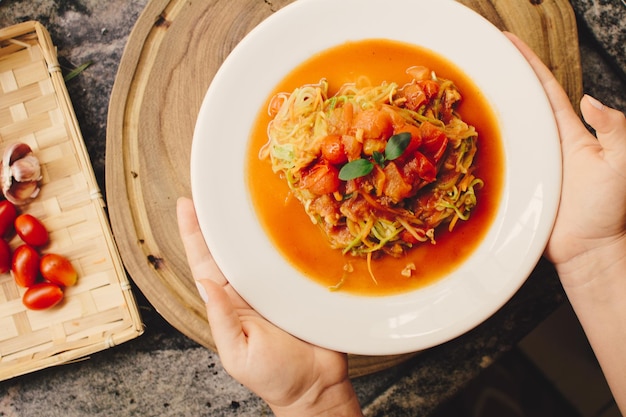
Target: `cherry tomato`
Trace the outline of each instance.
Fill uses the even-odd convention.
[[[11,251],[8,243],[4,240],[0,238],[0,274],[8,273],[11,268]]]
[[[40,262],[40,271],[44,279],[61,286],[64,287],[75,285],[77,281],[77,273],[73,266],[67,258],[61,255],[50,253],[42,256]]]
[[[35,217],[29,214],[21,214],[14,221],[16,231],[22,240],[28,244],[37,247],[45,245],[48,241],[48,232],[42,223]]]
[[[339,175],[338,174],[339,170],[333,165],[322,163],[318,163],[310,169],[303,175],[302,182],[302,187],[307,189],[317,195],[321,195],[336,192],[340,185]]]
[[[0,237],[7,236],[12,229],[17,215],[17,210],[14,204],[13,204],[7,200],[2,200],[0,203]]]
[[[321,149],[322,157],[327,161],[332,164],[338,165],[346,163],[349,160],[345,152],[343,143],[340,135],[329,135],[324,138],[321,144]]]
[[[39,275],[40,257],[37,251],[26,243],[16,248],[13,254],[11,270],[12,275],[18,285],[24,287],[30,287],[35,283]]]
[[[52,307],[60,302],[64,296],[62,289],[57,285],[52,283],[44,282],[33,285],[25,291],[22,300],[23,304],[28,308],[34,310],[43,310]]]

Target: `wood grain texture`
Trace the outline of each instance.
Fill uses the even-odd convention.
[[[290,2],[286,0],[268,2],[261,0],[209,0],[205,1],[171,0],[152,0],[139,18],[131,34],[119,68],[110,103],[107,136],[106,171],[106,194],[113,231],[126,267],[132,279],[164,318],[181,332],[208,348],[215,349],[203,306],[191,277],[177,229],[175,207],[178,196],[191,196],[189,171],[191,140],[198,110],[211,80],[224,59],[246,33],[267,17]],[[515,33],[530,44],[553,70],[575,102],[581,96],[582,87],[575,18],[567,0],[522,1],[494,0],[461,0],[467,5],[480,13],[499,27]],[[356,376],[374,372],[402,362],[416,354],[380,357],[350,356],[350,374]]]

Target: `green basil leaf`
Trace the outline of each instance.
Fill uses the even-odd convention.
[[[343,166],[339,172],[339,179],[345,181],[361,177],[369,174],[373,169],[374,165],[370,161],[363,159],[358,159],[348,163]]]
[[[396,159],[402,155],[408,146],[410,142],[411,138],[411,134],[408,132],[403,132],[397,134],[390,137],[387,143],[385,150],[385,158],[390,161]]]
[[[385,157],[383,154],[377,151],[374,151],[372,155],[372,159],[373,159],[375,163],[382,167],[384,167]]]

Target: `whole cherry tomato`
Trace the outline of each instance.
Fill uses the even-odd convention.
[[[61,255],[50,253],[42,256],[40,262],[40,271],[44,279],[63,287],[71,286],[77,283],[77,273],[73,266],[67,258]]]
[[[22,298],[23,304],[28,308],[34,310],[43,310],[52,307],[60,302],[64,296],[62,289],[57,285],[52,283],[44,282],[33,285],[26,290]]]
[[[18,285],[24,287],[29,287],[35,284],[39,275],[40,257],[37,251],[27,244],[23,244],[16,248],[13,254],[12,259],[11,273]]]
[[[14,224],[16,232],[25,243],[37,247],[45,245],[48,241],[48,232],[42,223],[35,217],[30,214],[22,214],[16,217]]]
[[[14,204],[7,200],[2,200],[0,203],[0,237],[7,236],[12,229],[17,215],[17,210]]]
[[[12,260],[11,255],[11,251],[8,243],[4,240],[0,238],[0,274],[8,273],[11,268],[11,262]]]

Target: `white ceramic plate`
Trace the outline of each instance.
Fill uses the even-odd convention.
[[[425,349],[457,337],[484,321],[509,300],[526,279],[542,254],[554,221],[559,199],[561,180],[560,146],[553,114],[542,88],[529,65],[503,34],[481,16],[453,0],[298,0],[277,12],[249,33],[227,58],[213,80],[200,110],[194,135],[191,159],[192,192],[203,234],[217,263],[236,290],[260,313],[283,329],[304,340],[332,349],[355,354],[374,355],[398,354]],[[248,194],[245,173],[245,155],[254,119],[271,91],[288,72],[313,54],[346,41],[366,38],[388,38],[424,46],[454,62],[477,84],[492,105],[500,124],[505,151],[505,179],[501,205],[490,230],[477,250],[454,272],[430,286],[406,294],[383,297],[362,297],[329,290],[304,277],[288,263],[272,245],[258,221]]]

